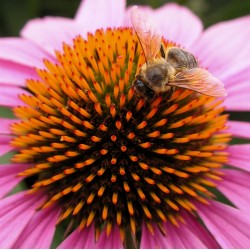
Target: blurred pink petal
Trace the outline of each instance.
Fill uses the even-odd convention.
[[[49,207],[48,209],[42,210],[37,211],[23,230],[14,244],[13,247],[18,249],[23,248],[29,248],[27,249],[34,248],[41,248],[45,249],[50,248],[54,234],[56,226],[56,222],[58,218],[60,210],[58,207]]]
[[[186,249],[195,248],[208,248],[204,244],[199,238],[199,237],[194,234],[186,225],[182,224],[180,224],[179,228],[178,228],[172,224],[168,223],[166,225],[167,232],[168,234],[167,239],[172,248],[182,248]]]
[[[0,239],[0,248],[12,248],[14,243],[18,238],[29,222],[30,220],[36,212],[36,208],[42,201],[42,195],[38,195],[37,193],[33,195],[27,195],[26,191],[16,194],[12,195],[4,199],[0,200],[0,232],[1,230]]]
[[[245,86],[241,86],[240,94],[237,95],[237,92],[235,91],[232,97],[229,93],[224,103],[226,107],[227,110],[232,111],[249,111],[250,109],[250,101],[249,103],[250,97],[250,93],[248,93],[249,89],[249,87]]]
[[[82,230],[77,229],[61,243],[58,247],[60,249],[76,248],[80,249],[87,248],[87,249],[91,248],[114,249],[123,248],[119,233],[119,229],[115,226],[112,230],[110,235],[107,237],[105,228],[102,232],[97,242],[95,242],[95,232],[94,225],[91,225],[91,226]]]
[[[0,118],[0,125],[1,123],[0,130],[0,134],[8,134],[12,133],[10,131],[10,125],[13,123],[17,122],[19,120],[15,119],[10,119],[4,118]]]
[[[215,238],[222,248],[248,248],[250,245],[250,218],[249,213],[245,213],[242,211],[224,204],[214,201],[210,201],[210,206],[206,205],[197,204],[198,209],[198,213],[201,218],[208,229],[212,234],[214,238]]]
[[[38,79],[37,72],[36,74],[35,68],[32,68],[21,65],[17,63],[12,62],[0,59],[0,84],[13,85],[21,86],[25,86],[26,84],[25,80],[28,79]]]
[[[0,144],[0,157],[7,153],[12,151],[14,149],[11,145],[7,144]]]
[[[179,227],[177,227],[170,223],[165,223],[166,235],[166,236],[162,235],[162,234],[156,226],[154,226],[154,236],[150,233],[145,225],[143,226],[142,233],[141,243],[140,248],[150,248],[154,249],[159,248],[184,248],[188,249],[193,248],[207,248],[204,244],[186,225],[182,224],[181,223]]]
[[[119,229],[116,225],[112,228],[112,230],[109,236],[106,235],[105,228],[102,232],[98,241],[97,242],[95,247],[99,248],[108,249],[119,249],[124,248],[122,242],[120,238]]]
[[[250,163],[249,165],[250,159],[250,144],[244,144],[240,145],[230,145],[227,150],[229,153],[229,160],[228,164],[238,168],[240,168],[249,172],[250,170]]]
[[[105,0],[107,1],[99,0],[82,0],[75,17],[76,22],[82,26],[87,27],[88,32],[93,32],[97,29],[100,28],[104,29],[110,27],[119,27],[124,25],[124,21],[126,1],[124,0]],[[93,12],[95,17],[93,19]]]
[[[158,23],[160,28],[162,31],[165,38],[178,44],[188,49],[192,47],[201,34],[203,27],[202,23],[199,18],[192,13],[189,9],[180,5],[174,3],[170,3],[163,6],[158,9],[153,13],[153,17],[156,23]]]
[[[95,232],[94,225],[90,225],[92,226],[86,228],[83,230],[81,230],[77,229],[68,236],[57,248],[62,249],[68,249],[72,248],[77,249],[91,248],[95,248],[95,237],[94,239]]]
[[[238,89],[241,84],[246,85],[248,81],[250,76],[250,71],[249,73],[250,67],[250,57],[249,59],[242,61],[229,68],[228,70],[224,71],[220,74],[220,79],[227,84],[226,85],[226,86],[228,90],[231,90]]]
[[[162,234],[158,228],[157,226],[153,225],[154,233],[154,235],[150,232],[144,222],[142,225],[142,231],[140,247],[142,249],[155,249],[172,248],[171,244],[166,236],[162,235]],[[154,236],[157,235],[157,237]]]
[[[241,171],[225,169],[223,169],[223,173],[227,174],[223,177],[223,181],[219,182],[218,188],[233,204],[243,211],[249,212],[250,202],[249,198],[250,188],[250,173],[248,173]]]
[[[204,226],[203,227],[194,215],[187,213],[183,213],[182,215],[186,223],[186,225],[189,229],[191,231],[200,239],[207,248],[212,249],[220,248],[220,247],[216,241],[207,230]]]
[[[229,21],[219,23],[212,26],[205,31],[197,42],[193,47],[192,50],[201,62],[203,67],[205,67],[219,78],[221,74],[225,74],[228,70],[229,71],[242,61],[249,60],[250,52],[250,47],[246,45],[248,40],[249,42],[250,36],[249,29],[245,28],[249,26],[250,18],[248,15],[247,17],[243,17]],[[238,52],[235,53],[236,47]]]
[[[53,57],[55,57],[55,50],[62,50],[63,42],[66,43],[72,44],[73,38],[80,34],[86,34],[86,26],[81,25],[81,26],[77,24],[74,20],[60,17],[46,17],[44,18],[39,18],[31,20],[27,23],[21,31],[21,35],[22,37],[31,41],[38,45],[41,48],[48,53]]]
[[[51,57],[40,48],[30,41],[19,38],[1,38],[0,41],[0,59],[13,62],[16,63],[33,68],[36,67],[40,68],[44,68],[45,67],[43,61],[44,57],[50,60],[53,60],[53,57]]]
[[[10,107],[15,107],[20,105],[25,106],[25,104],[19,97],[20,94],[28,94],[28,92],[23,89],[19,87],[13,86],[4,85],[0,84],[0,90],[1,96],[0,101],[0,105]]]
[[[1,136],[0,145],[7,145],[8,144],[9,145],[11,141],[12,137],[10,135],[6,134],[2,134]]]
[[[202,23],[199,18],[192,13],[189,9],[180,5],[173,3],[169,3],[159,8],[154,10],[147,6],[140,6],[143,12],[147,13],[150,17],[156,24],[157,28],[159,27],[163,34],[164,38],[171,41],[188,49],[192,47],[201,34],[203,27]],[[130,12],[131,8],[128,8],[125,19],[125,24],[131,26],[130,16]]]
[[[224,82],[228,95],[225,99],[225,103],[224,103],[227,109],[227,110],[238,111],[250,110],[250,101],[249,103],[250,95],[250,87],[249,83],[250,73],[250,60],[246,61],[244,61],[235,65],[235,67],[227,71],[226,74],[223,75],[219,78]]]
[[[249,138],[250,140],[250,122],[231,121],[228,121],[229,130],[228,128],[227,131],[227,132],[232,133],[233,136],[241,138]]]
[[[1,198],[10,192],[24,177],[18,176],[17,175],[19,172],[24,171],[27,167],[29,165],[25,164],[0,164],[0,181],[1,185],[0,194],[0,198]]]

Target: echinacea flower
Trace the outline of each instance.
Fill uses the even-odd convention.
[[[163,32],[164,46],[179,46],[193,53],[198,59],[201,67],[206,69],[223,82],[228,94],[225,99],[201,95],[189,90],[177,89],[169,100],[160,95],[150,102],[138,97],[131,85],[136,72],[145,61],[140,44],[131,26],[129,15],[130,8],[126,9],[124,0],[86,0],[81,3],[75,19],[49,17],[32,20],[21,30],[21,38],[0,38],[0,104],[13,109],[16,119],[1,118],[1,135],[0,150],[1,156],[11,151],[14,155],[9,163],[1,165],[0,178],[1,187],[0,214],[0,248],[47,248],[51,246],[54,235],[60,229],[63,233],[58,248],[111,248],[134,247],[147,248],[246,248],[250,246],[249,177],[250,144],[244,139],[241,145],[235,144],[234,138],[250,139],[250,123],[241,121],[231,121],[227,113],[231,111],[250,111],[250,64],[249,31],[250,17],[248,16],[217,24],[204,31],[200,20],[186,8],[175,4],[167,4],[156,10],[146,7],[140,8],[152,16]],[[23,183],[23,190],[10,193],[18,183]]]

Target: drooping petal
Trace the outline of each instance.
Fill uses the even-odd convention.
[[[87,31],[92,32],[99,28],[105,29],[109,27],[118,27],[123,26],[124,20],[126,1],[124,0],[105,0],[107,1],[99,0],[94,1],[90,0],[85,0],[81,2],[75,17],[76,22],[83,26],[87,27]],[[93,19],[93,12],[95,16]]]
[[[10,196],[1,200],[0,201],[0,232],[1,230],[0,239],[0,248],[12,248],[15,241],[19,237],[21,233],[29,222],[32,217],[36,212],[36,207],[43,201],[43,196],[40,194],[27,195],[26,191],[25,191]]]
[[[250,190],[250,173],[246,173],[245,171],[239,171],[235,170],[223,169],[223,173],[227,174],[223,177],[223,181],[219,183],[217,188],[235,205],[240,209],[244,211],[249,212],[250,202],[249,196]]]
[[[14,188],[23,178],[24,177],[18,176],[17,175],[17,174],[23,171],[27,168],[28,165],[26,164],[1,164],[0,167],[0,181],[1,185],[0,194],[0,198],[2,198],[4,196]]]
[[[239,145],[230,145],[227,150],[229,153],[229,160],[228,164],[238,168],[240,168],[247,171],[250,171],[250,163],[249,165],[250,159],[250,144],[243,144]]]
[[[91,248],[95,248],[95,241],[94,237],[95,233],[94,225],[91,226],[82,230],[77,229],[68,236],[58,247],[60,249],[68,249],[72,248],[76,249]]]
[[[236,19],[219,23],[212,26],[206,30],[198,41],[192,49],[192,52],[197,56],[203,67],[207,68],[211,72],[216,76],[220,78],[220,75],[225,74],[229,69],[229,71],[237,65],[237,64],[249,59],[250,53],[250,47],[246,45],[250,38],[250,34],[248,27],[250,23],[250,17],[248,16]]]
[[[222,248],[248,248],[250,245],[250,218],[249,213],[245,213],[242,211],[227,205],[214,201],[210,201],[210,206],[201,204],[196,205],[198,209],[198,213],[205,225]]]
[[[154,249],[163,248],[161,249],[167,248],[171,248],[171,244],[170,244],[168,239],[161,233],[157,226],[153,225],[154,235],[151,233],[145,224],[144,222],[142,225],[142,232],[141,239],[140,248],[145,249]]]
[[[123,248],[123,245],[120,237],[119,230],[117,226],[114,226],[109,236],[107,236],[105,230],[103,230],[98,241],[96,243],[95,247],[99,248],[110,249],[119,249]],[[87,246],[88,249],[91,246]]]
[[[219,245],[215,240],[210,234],[200,223],[194,215],[186,213],[183,213],[182,216],[184,219],[189,230],[193,232],[203,243],[207,248],[212,249],[217,249],[221,247]]]
[[[46,58],[50,60],[54,59],[46,53],[30,41],[19,38],[1,38],[0,41],[0,59],[1,59],[19,64],[33,68],[36,67],[40,68],[44,68],[43,60],[42,59]]]
[[[82,25],[78,25],[74,20],[65,18],[57,17],[47,17],[43,18],[39,18],[31,20],[27,23],[21,31],[21,36],[33,42],[48,53],[53,57],[55,57],[55,50],[62,50],[63,42],[66,43],[72,44],[73,38],[80,34],[86,34],[86,26]]]
[[[166,228],[168,231],[167,241],[168,240],[169,240],[171,245],[171,248],[183,248],[187,249],[194,248],[207,248],[201,240],[185,225],[183,224],[178,228],[175,226],[169,223],[167,223]]]
[[[8,86],[12,85],[21,86],[25,86],[25,81],[28,79],[39,79],[37,74],[35,68],[28,67],[17,63],[0,59],[0,84],[8,85]]]
[[[18,97],[21,94],[28,94],[28,92],[21,88],[16,86],[12,86],[4,85],[0,84],[0,90],[1,96],[0,101],[0,105],[10,107],[15,107],[19,105],[23,106],[25,105],[23,101]]]
[[[7,135],[11,133],[10,129],[10,125],[13,123],[17,122],[19,120],[14,119],[0,118],[0,125],[1,123],[0,130],[0,134],[7,134]]]
[[[154,235],[152,235],[144,224],[142,231],[142,235],[140,248],[150,248],[154,249],[159,248],[206,248],[206,247],[202,241],[189,229],[186,225],[182,224],[178,227],[177,227],[170,223],[165,223],[165,227],[167,235],[165,236],[162,234],[156,226],[153,226],[154,230]]]
[[[28,249],[32,248],[34,249],[41,248],[48,249],[50,246],[53,239],[54,233],[56,226],[56,221],[57,221],[60,210],[58,207],[51,207],[46,209],[38,211],[35,214],[26,226],[12,247],[17,249],[24,248]]]
[[[241,138],[246,138],[250,139],[250,123],[248,122],[232,121],[228,121],[229,129],[227,129],[227,132],[231,133],[233,136]]]
[[[95,230],[94,225],[91,225],[91,226],[82,230],[77,229],[61,243],[58,247],[60,249],[76,248],[81,249],[85,248],[87,249],[91,248],[110,249],[114,249],[123,248],[122,242],[120,238],[119,231],[120,230],[116,227],[113,228],[109,236],[107,237],[105,228],[102,232],[97,242],[95,242]]]

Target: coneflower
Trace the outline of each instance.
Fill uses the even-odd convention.
[[[225,83],[229,95],[225,100],[199,94],[190,90],[177,89],[169,100],[163,93],[151,101],[140,98],[131,85],[137,71],[145,61],[141,46],[131,27],[101,27],[90,33],[75,36],[70,43],[63,43],[63,49],[57,47],[54,54],[48,55],[32,43],[38,41],[34,37],[30,43],[44,59],[33,59],[31,63],[22,55],[15,60],[14,54],[0,53],[1,59],[8,72],[13,72],[13,87],[13,92],[2,98],[2,105],[12,106],[17,120],[2,119],[4,140],[1,152],[15,151],[10,163],[3,165],[1,176],[5,195],[21,180],[27,184],[27,190],[4,198],[0,201],[0,224],[3,232],[0,237],[0,247],[49,247],[53,238],[55,226],[63,228],[66,239],[61,238],[59,248],[116,248],[120,247],[163,248],[194,248],[247,247],[250,243],[248,206],[249,176],[247,164],[249,144],[237,145],[228,145],[233,136],[249,138],[249,123],[230,122],[227,112],[227,103],[239,110],[248,110],[249,106],[239,106],[246,101],[244,93],[248,88],[244,80],[234,83],[241,71],[250,67],[249,63],[242,64],[239,70],[231,65],[231,70],[213,70],[214,60],[208,66],[200,49],[206,38],[212,36],[213,30],[233,27],[237,29],[249,21],[247,17],[212,28],[204,33],[197,45],[181,44],[164,34],[164,43],[166,47],[187,45],[200,61],[201,66],[206,67]],[[185,8],[174,5],[166,5],[161,11],[190,15],[193,22],[198,22]],[[27,41],[21,40],[13,42],[1,40],[5,47],[14,52],[14,44],[23,44],[27,53]],[[80,9],[84,12],[90,10],[92,5],[91,1],[85,1]],[[22,33],[28,37],[34,27],[31,22]],[[227,205],[220,201],[218,191],[227,197]],[[27,78],[18,88],[15,80],[19,81],[23,75]],[[225,164],[244,169],[243,171],[225,168]],[[230,98],[237,100],[242,96],[242,101],[237,104],[231,103]],[[6,83],[1,79],[0,89],[6,89]],[[43,25],[44,20],[33,25]],[[210,52],[207,44],[203,48]],[[31,68],[31,64],[36,67],[35,71]],[[217,50],[213,50],[215,59]],[[13,97],[11,105],[9,97]]]

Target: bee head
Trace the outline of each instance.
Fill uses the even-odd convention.
[[[152,88],[153,89],[158,92],[162,91],[163,87],[168,83],[169,79],[168,65],[164,59],[162,60],[159,59],[152,62],[147,63],[145,68],[144,75],[144,79],[145,77],[147,84],[148,82],[148,87]]]
[[[136,92],[139,97],[143,97],[148,100],[150,100],[154,98],[155,96],[155,92],[147,86],[149,85],[147,84],[146,84],[140,79],[136,78],[133,83],[132,85],[134,88]]]

